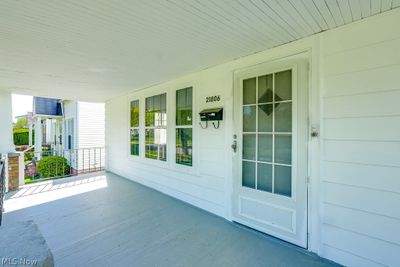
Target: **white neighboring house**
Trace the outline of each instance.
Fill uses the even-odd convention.
[[[105,107],[104,103],[93,103],[76,101],[64,100],[63,102],[64,110],[64,119],[63,144],[64,154],[71,164],[74,169],[79,171],[83,170],[99,168],[105,163],[104,145],[105,139]]]
[[[58,154],[63,154],[67,159],[74,170],[92,169],[104,164],[104,131],[105,116],[104,103],[94,103],[46,98],[38,97],[34,97],[33,112],[33,116],[35,124],[35,146],[36,158],[41,159],[42,145],[49,145],[51,149],[51,153]]]
[[[105,107],[104,103],[93,103],[74,101],[67,100],[63,101],[64,109],[64,123],[65,127],[64,132],[64,149],[77,149],[99,147],[104,147],[104,131]]]
[[[34,124],[35,134],[35,156],[39,159],[42,157],[41,153],[43,149],[43,145],[49,145],[51,148],[51,150],[60,150],[62,147],[62,141],[63,115],[63,105],[62,100],[58,99],[38,97],[33,97],[33,114],[32,119]]]

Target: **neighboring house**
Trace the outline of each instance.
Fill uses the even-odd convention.
[[[69,161],[74,169],[78,170],[82,170],[99,168],[105,161],[104,147],[105,137],[105,105],[102,103],[94,103],[75,101],[66,100],[63,101],[64,111],[64,129],[63,134],[64,146],[63,144],[64,155]]]
[[[92,103],[66,100],[63,102],[65,115],[64,116],[65,125],[64,132],[64,149],[78,149],[98,147],[104,147],[104,131],[105,107],[103,103]]]
[[[26,119],[27,123],[27,124],[22,127],[28,129],[31,121],[32,121],[32,119],[33,113],[31,112],[26,113],[28,114],[16,116],[14,118],[18,121],[20,119]],[[15,125],[17,123],[14,123],[14,127]]]
[[[43,145],[47,145],[51,147],[51,150],[60,150],[62,147],[62,133],[64,113],[63,112],[63,105],[62,100],[58,99],[47,98],[39,97],[33,97],[33,119],[35,127],[35,150],[36,156],[40,159],[41,157],[40,152],[42,151]]]
[[[43,152],[65,156],[73,168],[77,170],[89,168],[94,168],[99,164],[95,161],[104,161],[104,103],[93,103],[38,97],[34,97],[33,102],[33,116],[35,123],[35,150],[36,156],[39,160],[42,155],[43,145],[50,146],[50,152]]]

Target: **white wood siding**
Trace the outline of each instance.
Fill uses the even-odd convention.
[[[168,82],[106,101],[106,145],[108,170],[151,187],[226,218],[231,220],[232,161],[232,153],[231,146],[233,133],[233,71],[258,64],[303,52],[314,46],[318,47],[318,38],[314,36],[296,42],[221,65]],[[168,97],[168,162],[164,164],[153,160],[135,158],[129,154],[129,101],[148,96],[159,94],[167,91]],[[175,131],[173,126],[175,121],[174,104],[175,90],[187,87],[194,86],[193,132],[194,140],[194,159],[193,168],[183,168],[175,164],[174,157],[175,149],[174,145]],[[214,129],[212,125],[203,130],[199,125],[199,112],[203,109],[217,106],[224,108],[224,118],[219,129]],[[214,95],[221,95],[221,101],[214,103],[205,103],[205,97]],[[318,55],[314,54],[313,66],[317,66]],[[313,84],[317,90],[318,81],[316,77]],[[318,123],[318,115],[315,122]]]
[[[65,101],[64,104],[65,119],[74,119],[74,148],[78,149],[81,148],[104,147],[105,117],[105,103],[93,103],[85,102],[69,101]]]
[[[375,17],[365,21],[324,33],[321,37],[322,86],[323,123],[322,171],[321,175],[322,187],[321,195],[322,199],[322,255],[345,264],[353,266],[398,266],[400,259],[400,95],[400,28],[400,15],[398,11],[385,15]],[[362,8],[363,15],[369,9]]]
[[[111,99],[106,104],[106,135],[108,166],[109,170],[183,200],[230,220],[232,179],[232,152],[230,148],[233,133],[233,71],[294,54],[312,48],[311,77],[311,123],[321,127],[321,139],[311,139],[311,178],[309,197],[311,249],[322,256],[349,266],[396,266],[400,260],[400,241],[398,236],[400,227],[400,78],[400,27],[400,9],[345,26],[208,69],[165,83]],[[204,96],[221,95],[222,102],[215,104],[224,107],[224,120],[219,130],[211,128],[204,130],[194,121],[195,151],[193,169],[184,171],[173,163],[174,146],[174,128],[168,132],[168,162],[164,164],[144,159],[136,159],[129,155],[129,101],[141,97],[164,92],[169,94],[168,120],[173,124],[174,116],[173,100],[174,90],[194,85],[195,105],[194,113],[197,121],[199,111],[206,106]],[[318,3],[316,7],[327,16],[334,1],[327,1],[328,7]],[[344,22],[332,18],[325,23],[339,25]],[[359,12],[359,18],[364,17],[368,12],[364,6]],[[314,107],[322,106],[321,114]],[[358,19],[357,13],[352,13],[353,19]],[[322,22],[321,17],[315,16],[316,20]],[[310,1],[302,1],[308,6]],[[304,26],[303,31],[311,30]],[[356,2],[348,1],[351,6]],[[344,21],[351,19],[343,16]]]
[[[139,159],[129,155],[129,117],[129,100],[136,100],[142,93],[121,97],[106,103],[106,124],[107,147],[108,169],[112,171],[176,197],[195,205],[201,207],[221,216],[227,216],[227,199],[226,182],[231,173],[230,151],[226,149],[229,141],[226,124],[230,124],[231,114],[224,114],[224,121],[218,130],[210,127],[204,131],[198,124],[198,112],[205,107],[205,96],[221,94],[223,102],[216,105],[226,107],[226,100],[232,96],[226,94],[226,90],[216,88],[216,84],[222,87],[232,83],[230,72],[224,72],[217,76],[207,75],[202,79],[198,76],[199,80],[194,83],[176,83],[167,87],[157,87],[144,92],[148,96],[153,95],[148,91],[154,91],[154,95],[167,91],[168,127],[167,137],[168,141],[167,154],[168,163],[147,159]],[[173,144],[175,139],[174,116],[174,106],[175,90],[184,88],[191,85],[195,86],[193,91],[195,102],[193,111],[194,117],[193,132],[194,158],[193,168],[187,168],[175,165],[174,158],[175,149]],[[144,105],[143,100],[139,105]],[[143,147],[139,153],[143,153]]]
[[[77,102],[77,121],[78,129],[77,127],[78,139],[77,148],[79,149],[77,153],[78,165],[78,170],[82,170],[86,171],[101,167],[105,161],[105,150],[99,148],[103,148],[105,144],[105,104],[102,103]]]
[[[105,142],[104,138],[105,124],[105,107],[104,103],[98,103],[78,102],[78,124],[79,133],[78,131],[79,138],[78,142],[79,144],[78,148],[103,147]]]

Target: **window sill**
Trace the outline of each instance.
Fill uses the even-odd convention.
[[[171,163],[167,161],[162,161],[145,158],[137,156],[129,155],[128,156],[128,161],[138,163],[150,166],[168,170],[180,173],[193,176],[200,177],[201,175],[197,168],[193,166],[186,166],[175,163],[175,162]]]

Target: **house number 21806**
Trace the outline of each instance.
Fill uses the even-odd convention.
[[[211,102],[216,102],[220,101],[220,95],[215,95],[217,96],[212,96],[206,97],[206,103]]]

